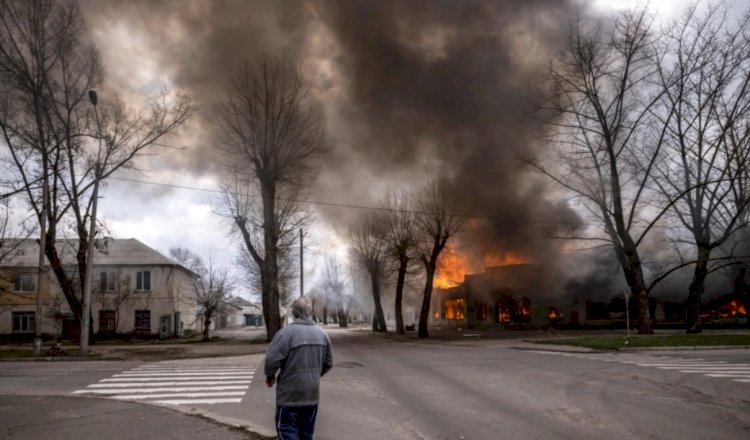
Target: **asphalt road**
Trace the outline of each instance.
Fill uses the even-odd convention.
[[[427,343],[384,343],[375,339],[342,334],[333,336],[337,367],[325,381],[319,429],[322,438],[459,439],[599,439],[731,439],[750,438],[750,384],[727,377],[710,377],[702,365],[730,365],[721,368],[743,368],[738,373],[750,378],[750,350],[714,350],[612,354],[587,354],[525,351],[511,348],[507,342],[479,340],[445,344]],[[668,366],[670,362],[689,362],[689,374]],[[340,390],[349,390],[354,397]]]
[[[750,349],[721,350],[647,351],[620,353],[575,353],[548,351],[544,345],[531,350],[519,350],[515,341],[468,338],[457,341],[437,341],[395,340],[366,332],[330,330],[334,346],[335,368],[323,378],[316,439],[599,439],[750,439]],[[149,380],[139,376],[154,373],[155,363],[144,361],[90,362],[1,362],[0,372],[0,426],[13,419],[14,396],[70,396],[74,391],[113,382],[125,372],[127,380]],[[159,422],[143,421],[144,430],[170,426],[187,411],[201,410],[206,414],[273,431],[273,390],[266,388],[262,380],[253,380],[237,403],[181,405],[181,413],[159,407]],[[242,357],[212,358],[212,365],[191,366],[192,360],[177,360],[180,369],[219,367],[226,370],[250,364]],[[113,423],[127,423],[129,411],[117,411],[97,416]],[[52,414],[56,404],[64,410],[65,404],[57,400],[45,400]],[[108,401],[119,405],[144,407],[143,404]],[[96,402],[100,399],[78,398],[75,402]],[[196,433],[182,438],[203,438]]]

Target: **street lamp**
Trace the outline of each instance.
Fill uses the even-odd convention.
[[[97,95],[94,90],[90,90],[88,94],[90,101],[94,107],[97,129],[98,148],[97,153],[97,159],[95,165],[93,198],[92,209],[88,239],[86,270],[83,297],[79,354],[83,356],[87,355],[89,342],[89,333],[91,324],[90,315],[91,291],[93,264],[93,257],[97,206],[98,192],[101,171],[99,162],[101,149],[101,128],[97,108]]]

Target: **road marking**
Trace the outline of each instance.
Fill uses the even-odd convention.
[[[179,381],[212,380],[220,379],[214,376],[193,376],[189,377],[123,377],[103,379],[99,382],[129,382],[152,381],[167,381],[165,380]],[[228,380],[253,379],[254,375],[246,375],[244,376],[233,376],[230,378],[220,378]]]
[[[609,362],[619,362],[625,364],[634,364],[640,367],[674,371],[689,374],[702,374],[707,377],[718,378],[726,378],[743,383],[750,383],[750,364],[744,363],[731,363],[724,361],[708,361],[704,359],[687,359],[661,355],[657,356],[645,354],[620,354],[604,353],[600,354],[582,353],[566,353],[538,350],[529,351],[536,353],[546,354]]]
[[[183,393],[156,394],[152,395],[121,395],[113,396],[112,399],[123,400],[132,400],[153,399],[158,398],[160,399],[174,397],[184,397],[188,398],[207,397],[218,397],[237,396],[242,397],[245,393],[243,390],[238,392],[227,392],[219,393],[205,392]]]
[[[70,394],[83,395],[91,395],[119,400],[176,405],[216,404],[227,403],[240,403],[263,360],[263,354],[236,357],[180,360],[164,361],[140,366],[114,374],[82,389],[74,391]]]
[[[89,385],[87,388],[105,388],[128,387],[142,387],[165,386],[169,386],[178,385],[182,386],[195,385],[239,385],[244,384],[249,385],[252,380],[243,380],[239,381],[200,381],[192,382],[194,381],[187,382],[183,381],[181,382],[177,381],[161,382],[141,382],[115,383],[102,383]]]
[[[170,400],[159,400],[153,401],[154,403],[174,405],[184,405],[207,404],[214,404],[237,403],[241,403],[242,399],[238,398],[236,399],[192,399]]]

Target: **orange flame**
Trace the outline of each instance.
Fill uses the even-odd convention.
[[[466,275],[483,272],[486,267],[507,265],[528,264],[531,260],[519,254],[514,253],[492,254],[484,255],[480,260],[465,254],[456,253],[454,250],[449,250],[439,259],[437,270],[433,282],[434,287],[445,289],[455,287],[463,283]]]
[[[473,268],[468,256],[454,253],[448,253],[440,258],[433,283],[435,287],[441,288],[445,289],[455,287],[463,282],[466,274],[473,272]]]

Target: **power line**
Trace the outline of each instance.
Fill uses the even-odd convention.
[[[514,219],[507,216],[503,217],[482,215],[460,215],[456,214],[455,217],[462,217],[470,219],[512,221],[517,223],[526,222],[532,223],[551,224],[578,226],[604,226],[603,224],[582,222],[576,222],[556,220],[522,219]],[[194,187],[183,185],[179,185],[127,178],[110,176],[109,179],[129,182],[184,190],[197,191],[216,194],[223,194],[224,191],[216,189]],[[309,203],[313,205],[353,209],[380,211],[390,211],[386,208],[371,206],[311,200],[309,201],[279,197],[278,200],[300,203]],[[406,210],[402,212],[419,214],[422,212],[410,210]],[[262,198],[262,196],[252,195],[249,197]],[[238,193],[229,191],[236,196]]]

